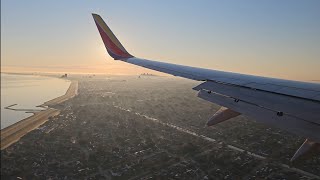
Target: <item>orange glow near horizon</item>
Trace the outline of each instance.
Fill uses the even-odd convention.
[[[143,73],[147,73],[156,75],[165,76],[169,76],[169,75],[159,72],[131,65],[129,65],[124,63],[122,64],[110,64],[91,66],[79,66],[75,67],[69,66],[59,68],[57,67],[30,67],[8,66],[2,66],[1,68],[1,72],[6,73],[50,73],[59,74],[63,73],[76,74],[96,74],[117,75],[139,75]]]

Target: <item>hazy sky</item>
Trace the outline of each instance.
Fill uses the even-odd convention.
[[[120,62],[115,62],[107,55],[91,15],[92,11],[101,15],[118,38],[130,53],[137,57],[148,58],[173,63],[250,74],[300,80],[320,80],[320,1],[271,0],[260,1],[252,0],[217,1],[209,0],[194,1],[174,0],[151,1],[147,0],[111,0],[89,1],[71,0],[66,1],[32,0],[1,0],[1,57],[2,69],[23,69],[59,71],[122,73],[138,73],[145,71]]]

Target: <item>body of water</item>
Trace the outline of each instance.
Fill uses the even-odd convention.
[[[57,97],[65,94],[70,85],[70,81],[63,79],[42,76],[30,75],[19,75],[7,74],[1,73],[1,129],[2,129],[23,119],[34,114],[31,113],[26,113],[26,111],[15,111],[4,108],[14,104],[18,104],[11,107],[20,110],[23,109],[40,110],[44,108],[36,107],[47,101],[53,99]]]

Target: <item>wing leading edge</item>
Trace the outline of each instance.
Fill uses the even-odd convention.
[[[311,149],[310,144],[315,145],[319,145],[320,141],[320,84],[294,81],[271,78],[248,75],[186,66],[155,61],[138,58],[128,53],[107,25],[99,15],[92,14],[102,39],[107,50],[112,58],[143,67],[169,74],[203,82],[203,83],[193,89],[199,91],[198,97],[211,102],[221,105],[223,107],[208,121],[208,125],[212,125],[227,120],[240,114],[255,118],[258,121],[278,127],[307,138],[309,143],[305,143],[299,149],[292,160],[296,159],[301,153],[302,149],[307,153],[306,149]]]

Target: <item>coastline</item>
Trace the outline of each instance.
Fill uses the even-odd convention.
[[[1,150],[2,150],[8,147],[19,140],[19,139],[25,135],[29,132],[37,128],[43,124],[51,117],[53,117],[59,114],[61,112],[57,109],[51,108],[47,108],[46,110],[34,113],[33,115],[20,121],[9,126],[1,130]],[[63,102],[71,98],[72,98],[78,94],[78,81],[73,80],[70,85],[68,89],[64,95],[58,97],[48,101],[39,106],[39,107],[43,107],[55,105]]]

